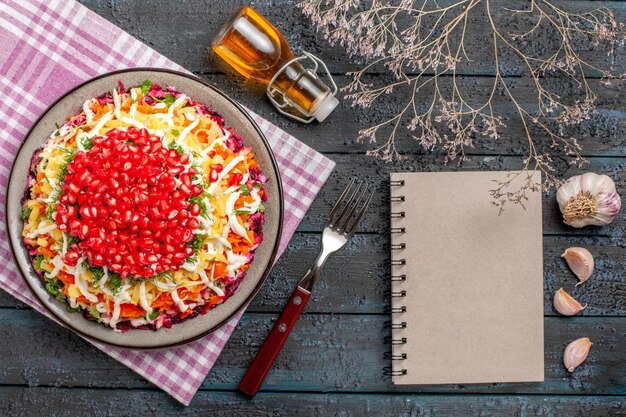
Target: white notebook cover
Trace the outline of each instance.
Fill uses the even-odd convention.
[[[393,349],[393,383],[398,384],[432,384],[516,382],[544,381],[543,314],[543,261],[541,192],[530,192],[524,206],[508,204],[501,215],[488,191],[496,187],[494,180],[507,180],[507,172],[457,172],[451,173],[391,173],[391,213],[404,213],[404,217],[391,218],[392,231],[405,233],[392,233],[392,247],[405,243],[405,249],[392,249],[392,259],[398,263],[404,259],[405,265],[392,265],[392,277],[406,276],[405,281],[392,281],[392,308],[399,310],[404,306],[407,312],[392,313],[392,321],[398,328],[405,322],[406,328],[392,329]],[[511,185],[513,190],[526,179],[522,173]],[[540,180],[540,173],[535,173],[535,180]]]

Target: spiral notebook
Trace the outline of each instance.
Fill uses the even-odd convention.
[[[511,179],[508,172],[457,172],[451,173],[391,173],[392,314],[392,376],[394,384],[432,384],[518,382],[544,381],[543,320],[543,265],[541,192],[530,192],[524,204],[509,204],[500,215],[489,193],[498,182]],[[525,181],[527,173],[521,173],[510,183],[510,190],[516,190]],[[540,173],[532,173],[534,180],[540,181]]]

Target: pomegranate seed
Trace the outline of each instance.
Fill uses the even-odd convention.
[[[78,253],[73,250],[68,250],[70,251],[67,251],[63,259],[64,263],[70,266],[76,266],[79,257]]]
[[[168,269],[177,270],[185,259],[193,254],[193,249],[185,244],[193,239],[193,229],[199,227],[199,222],[195,217],[201,213],[200,205],[189,203],[188,197],[202,193],[202,189],[191,181],[197,171],[185,166],[190,160],[190,156],[173,149],[165,149],[158,137],[149,135],[147,130],[130,127],[126,130],[111,129],[104,135],[93,139],[93,146],[88,152],[78,152],[68,167],[55,218],[59,228],[80,240],[65,256],[68,266],[84,255],[93,266],[108,266],[110,270],[123,276],[148,277]],[[210,174],[216,182],[223,168],[223,164],[213,164]]]
[[[201,208],[199,204],[195,203],[191,205],[189,209],[189,213],[193,216],[197,216],[200,214],[201,210]]]
[[[243,178],[243,175],[239,173],[235,173],[230,176],[228,183],[229,186],[233,186],[238,185],[240,184]]]
[[[88,235],[89,231],[90,230],[88,225],[86,224],[82,224],[79,230],[78,235],[81,239],[83,239]]]
[[[218,179],[218,173],[215,169],[211,169],[210,171],[209,180],[211,182],[216,182]]]
[[[190,175],[188,174],[184,174],[180,176],[180,179],[183,184],[188,187],[191,186],[191,182],[192,180]]]

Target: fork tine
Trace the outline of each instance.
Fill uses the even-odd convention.
[[[359,192],[361,188],[362,184],[358,183],[357,184],[356,189],[350,193],[350,196],[348,200],[345,204],[339,215],[331,224],[334,227],[338,228],[342,221],[349,208],[353,206],[353,202],[355,198]]]
[[[340,232],[345,234],[348,229],[348,226],[353,215],[357,210],[360,205],[363,198],[368,190],[367,184],[366,186],[365,183],[361,190],[360,187],[357,191],[360,191],[360,193],[357,199],[349,205],[350,206],[350,210],[345,219],[341,221],[342,225],[340,226],[337,221],[337,227]],[[347,206],[346,209],[349,207]]]
[[[354,234],[366,211],[373,197],[375,191],[371,190],[369,195],[362,208],[354,221],[353,225],[350,228],[347,233],[350,236]]]
[[[331,211],[328,215],[326,219],[326,225],[330,225],[333,218],[337,211],[341,205],[344,199],[353,185],[355,181],[353,177],[344,189]]]

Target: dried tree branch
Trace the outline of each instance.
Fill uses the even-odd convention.
[[[381,144],[367,153],[389,161],[404,158],[396,149],[396,140],[402,128],[407,128],[421,147],[428,151],[443,149],[446,154],[444,162],[466,160],[466,149],[474,147],[477,140],[497,140],[505,127],[503,115],[497,113],[494,103],[496,96],[504,96],[511,104],[523,127],[523,133],[527,140],[527,152],[524,162],[526,185],[518,190],[510,190],[507,183],[500,184],[492,192],[496,204],[502,207],[508,202],[522,203],[528,191],[547,190],[560,183],[555,174],[554,156],[565,156],[571,164],[579,166],[585,162],[577,139],[566,134],[568,128],[590,117],[596,106],[596,97],[587,80],[587,73],[591,71],[605,82],[624,79],[624,73],[617,72],[612,62],[604,68],[588,60],[576,49],[575,44],[602,45],[612,58],[624,44],[624,25],[617,22],[611,10],[601,8],[580,12],[569,11],[549,0],[531,0],[515,10],[507,0],[496,6],[496,0],[453,0],[449,1],[413,0],[360,2],[353,0],[305,0],[298,4],[331,44],[341,44],[350,55],[364,58],[367,63],[360,69],[351,73],[352,81],[343,89],[353,105],[367,108],[398,89],[408,89],[407,100],[390,119],[360,131],[359,139]],[[483,98],[469,97],[458,72],[460,65],[472,62],[471,51],[467,49],[469,17],[482,19],[481,30],[490,36],[492,55],[480,60],[492,60],[493,82]],[[529,104],[523,102],[513,84],[514,80],[503,73],[504,55],[521,63],[525,75],[530,78],[536,102]],[[576,98],[565,97],[550,89],[547,82],[555,76],[576,86],[580,95]],[[394,80],[377,84],[366,82],[367,75],[373,68],[388,68]],[[534,53],[524,46],[525,42],[540,41],[548,37],[557,45],[548,52]],[[515,34],[499,23],[503,14],[511,21],[526,23],[527,27]],[[543,174],[543,184],[533,184],[529,170],[540,170]]]

